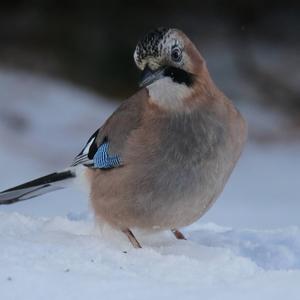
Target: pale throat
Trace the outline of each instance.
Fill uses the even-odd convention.
[[[169,77],[165,77],[154,82],[147,87],[150,96],[150,100],[163,108],[171,110],[177,110],[185,108],[185,100],[192,95],[193,90],[189,87],[184,84],[180,84],[175,82]]]

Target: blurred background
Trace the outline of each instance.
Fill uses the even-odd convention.
[[[249,122],[249,141],[243,156],[221,198],[200,222],[213,222],[228,226],[259,227],[273,227],[299,225],[300,199],[298,189],[300,182],[300,14],[300,1],[219,1],[123,1],[119,0],[103,1],[18,1],[1,1],[0,11],[0,188],[3,189],[68,165],[94,130],[105,120],[118,104],[136,91],[139,74],[133,60],[133,51],[138,40],[149,30],[159,26],[180,28],[193,40],[207,61],[208,67],[215,82],[240,109]],[[69,214],[76,217],[85,215],[88,208],[86,197],[74,191],[64,191],[8,207],[0,207],[0,211],[16,211],[27,214],[46,215]]]

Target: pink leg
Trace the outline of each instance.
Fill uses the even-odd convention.
[[[128,228],[121,231],[125,234],[126,234],[126,235],[133,246],[135,248],[142,248],[140,244],[136,238],[135,237],[131,230]]]

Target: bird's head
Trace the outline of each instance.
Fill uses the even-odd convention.
[[[140,86],[148,89],[151,97],[167,104],[174,105],[176,101],[181,103],[184,98],[189,97],[193,90],[194,83],[197,83],[202,76],[208,76],[206,69],[205,62],[198,50],[185,34],[179,30],[173,29],[159,28],[148,33],[138,42],[134,54],[135,63],[142,72]]]

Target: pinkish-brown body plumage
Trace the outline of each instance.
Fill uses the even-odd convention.
[[[87,170],[91,183],[91,198],[96,215],[113,226],[122,230],[136,227],[146,229],[172,229],[189,225],[201,217],[214,202],[221,192],[241,153],[246,137],[246,126],[242,117],[232,103],[220,92],[211,79],[203,59],[197,50],[184,34],[174,29],[172,34],[183,40],[188,59],[187,71],[195,75],[193,85],[189,87],[173,84],[170,79],[161,79],[154,82],[152,87],[145,87],[123,103],[102,128],[99,138],[99,144],[106,135],[110,137],[111,153],[118,153],[123,159],[123,167],[107,172],[93,169]]]

